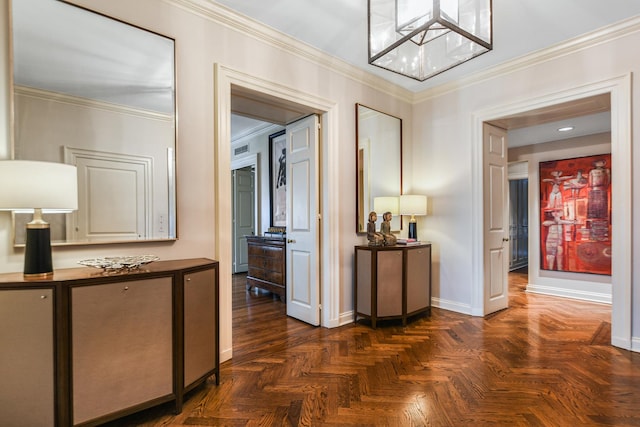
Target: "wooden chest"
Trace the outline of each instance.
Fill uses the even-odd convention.
[[[248,263],[247,288],[256,287],[270,291],[278,295],[281,300],[285,300],[286,294],[286,242],[284,238],[271,238],[255,236],[247,236],[248,248]]]

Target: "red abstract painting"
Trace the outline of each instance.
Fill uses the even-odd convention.
[[[541,269],[560,271],[611,275],[611,154],[600,155],[544,162],[540,162],[540,219]]]

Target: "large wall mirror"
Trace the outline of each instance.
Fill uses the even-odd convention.
[[[362,233],[366,232],[369,213],[374,210],[374,201],[376,197],[396,197],[401,194],[402,184],[402,120],[360,104],[356,104],[356,130],[357,210],[357,232]],[[401,227],[401,219],[399,215],[394,215],[391,224],[392,231],[398,231]],[[383,212],[378,212],[377,230],[379,229]]]
[[[11,5],[13,34],[14,130],[13,158],[17,159],[62,162],[76,165],[78,169],[79,210],[71,214],[45,214],[50,223],[53,244],[109,243],[127,241],[170,240],[176,238],[175,161],[176,135],[174,40],[62,1],[54,0],[13,0]],[[24,223],[30,220],[31,215],[15,213],[15,244],[24,244]]]

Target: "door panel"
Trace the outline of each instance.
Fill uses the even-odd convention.
[[[484,257],[484,315],[506,308],[508,304],[508,287],[507,274],[509,261],[508,246],[509,227],[508,218],[507,143],[506,131],[485,123],[484,127],[483,150],[484,174]]]
[[[77,166],[78,176],[78,210],[69,215],[71,223],[67,226],[68,239],[72,240],[93,242],[100,241],[147,239],[153,237],[151,220],[152,202],[152,158],[133,155],[108,153],[64,147],[66,162]]]
[[[319,325],[319,314],[320,301],[318,230],[319,195],[318,162],[318,116],[312,115],[287,126],[287,153],[286,157],[287,183],[287,274],[287,315],[314,325]]]

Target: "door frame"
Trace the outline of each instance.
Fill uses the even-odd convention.
[[[322,125],[320,133],[320,193],[319,197],[321,221],[320,220],[319,246],[321,301],[321,326],[330,328],[340,326],[339,311],[340,291],[339,250],[340,246],[339,221],[331,213],[340,212],[338,198],[329,195],[339,193],[339,158],[338,154],[339,130],[338,106],[336,102],[311,94],[235,70],[219,63],[214,63],[214,128],[213,139],[214,149],[215,181],[213,185],[216,204],[214,221],[217,232],[214,238],[216,256],[219,262],[220,292],[220,352],[221,362],[232,358],[232,281],[231,266],[232,254],[231,211],[231,145],[230,141],[231,93],[232,85],[241,87],[307,107],[320,115]]]
[[[472,206],[472,315],[481,316],[484,310],[483,259],[483,215],[484,197],[482,185],[483,163],[482,145],[483,131],[483,123],[516,114],[601,94],[609,94],[611,98],[611,137],[612,169],[615,173],[615,184],[612,188],[612,200],[632,200],[632,181],[631,96],[631,74],[628,73],[617,77],[531,99],[521,102],[495,106],[475,112],[473,116],[472,137],[472,174],[473,178]],[[629,204],[622,209],[614,209],[612,213],[612,221],[615,225],[612,232],[613,251],[611,280],[612,288],[611,341],[612,345],[626,349],[632,348],[632,246],[631,230],[632,226],[632,206]]]

